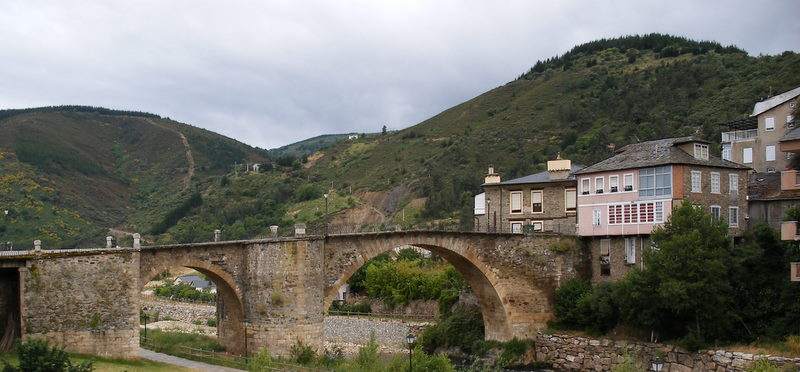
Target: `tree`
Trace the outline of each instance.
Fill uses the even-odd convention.
[[[387,133],[387,128],[385,124],[382,128],[382,135],[386,135]]]
[[[729,337],[734,319],[732,304],[734,295],[730,277],[735,261],[727,232],[729,227],[722,221],[717,219],[685,200],[673,213],[663,227],[656,228],[650,236],[656,248],[644,251],[645,270],[633,272],[620,283],[618,299],[622,318],[633,325],[661,332],[667,337],[683,337],[684,345],[691,348],[699,347],[701,343]]]

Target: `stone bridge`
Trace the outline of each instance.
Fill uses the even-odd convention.
[[[552,295],[559,282],[574,275],[578,258],[577,249],[557,253],[558,239],[570,239],[553,234],[533,235],[410,231],[268,239],[139,247],[119,249],[5,252],[0,257],[0,323],[26,337],[44,337],[65,344],[68,350],[101,355],[128,357],[138,355],[139,295],[145,283],[166,269],[181,266],[196,269],[214,281],[218,289],[217,313],[219,341],[235,354],[267,346],[273,354],[285,355],[297,339],[320,349],[323,339],[323,318],[338,289],[356,270],[373,257],[397,247],[412,245],[429,250],[443,257],[463,274],[478,298],[488,339],[501,340],[533,338],[552,316]]]

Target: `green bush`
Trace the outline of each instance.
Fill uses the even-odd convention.
[[[304,343],[299,339],[297,339],[295,344],[290,347],[290,352],[291,360],[295,362],[304,365],[308,365],[315,361],[316,356],[315,352],[311,346]]]
[[[465,352],[471,354],[477,354],[478,348],[482,348],[484,336],[484,328],[482,315],[478,309],[468,309],[458,308],[450,315],[437,324],[424,329],[420,335],[419,339],[419,343],[426,352],[431,353],[438,348],[458,347]]]
[[[579,278],[573,278],[566,281],[556,290],[554,302],[554,313],[556,317],[558,326],[568,328],[579,329],[583,327],[587,324],[587,319],[591,314],[589,301],[592,291],[591,285],[585,281]]]
[[[18,345],[16,349],[19,357],[19,366],[15,367],[4,361],[3,372],[88,372],[94,370],[93,361],[87,361],[74,366],[70,360],[68,353],[63,350],[63,347],[50,346],[46,340],[30,339],[23,343]]]
[[[752,366],[747,369],[747,372],[782,372],[775,364],[771,362],[767,359],[762,358],[755,361]]]

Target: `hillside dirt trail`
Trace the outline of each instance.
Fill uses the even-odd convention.
[[[150,124],[169,131],[175,133],[180,139],[184,147],[188,165],[188,171],[183,181],[184,183],[184,190],[188,189],[190,185],[191,180],[194,175],[195,171],[195,163],[191,149],[189,145],[188,140],[184,134],[176,129],[172,128],[156,122],[148,118],[145,119]]]

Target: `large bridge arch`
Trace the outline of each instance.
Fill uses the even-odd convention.
[[[145,284],[160,273],[175,267],[185,267],[193,269],[207,276],[217,287],[217,327],[218,341],[229,351],[236,354],[243,354],[245,350],[244,342],[245,332],[243,323],[246,318],[245,314],[242,289],[238,283],[233,273],[228,272],[224,266],[220,264],[225,262],[214,258],[218,255],[220,250],[224,251],[224,247],[216,245],[207,245],[199,250],[197,246],[181,245],[170,247],[162,247],[144,248],[141,253],[140,260],[140,284],[139,293],[143,290]],[[228,253],[228,261],[232,258]]]
[[[562,277],[574,275],[573,258],[550,249],[561,236],[549,235],[526,236],[515,234],[490,234],[434,232],[392,232],[386,233],[329,236],[325,240],[324,309],[328,308],[335,297],[337,289],[349,279],[361,266],[374,257],[395,247],[409,245],[427,249],[440,255],[461,272],[476,294],[484,321],[487,339],[504,341],[514,338],[532,338],[552,317],[552,296]]]

